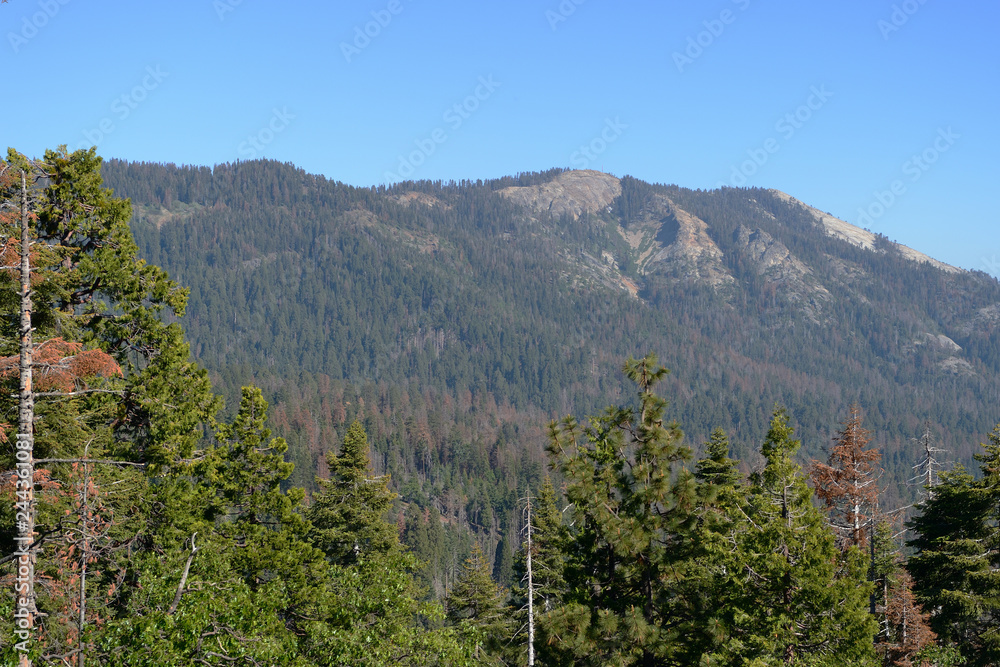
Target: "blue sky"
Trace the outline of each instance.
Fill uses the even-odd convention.
[[[398,179],[474,179],[558,167],[584,167],[694,188],[731,184],[779,188],[814,206],[959,266],[1000,274],[1000,233],[997,226],[998,86],[1000,3],[968,0],[844,0],[834,3],[750,0],[611,2],[607,0],[359,0],[352,2],[229,0],[123,1],[13,0],[0,6],[0,47],[11,100],[0,113],[5,143],[33,156],[64,142],[72,148],[97,144],[100,155],[133,160],[209,165],[259,157],[273,158],[354,185],[373,185]]]

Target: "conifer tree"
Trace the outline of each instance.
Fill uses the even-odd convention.
[[[470,637],[475,644],[474,657],[478,664],[504,664],[502,656],[508,649],[512,641],[513,630],[510,612],[506,604],[507,592],[493,580],[488,563],[477,541],[471,555],[466,561],[456,584],[448,594],[445,603],[448,620]]]
[[[239,411],[232,424],[215,424],[215,443],[201,452],[191,467],[191,486],[175,500],[175,530],[189,535],[183,542],[184,552],[162,559],[151,553],[140,554],[139,594],[128,599],[127,616],[109,623],[106,644],[133,647],[128,653],[114,652],[105,660],[108,665],[204,664],[217,665],[240,663],[307,665],[300,637],[306,634],[324,581],[325,563],[322,553],[306,542],[307,523],[302,514],[303,492],[299,489],[281,490],[281,485],[291,472],[291,465],[282,459],[287,446],[282,438],[272,438],[266,425],[267,405],[257,387],[244,387]]]
[[[680,464],[690,458],[690,450],[682,444],[679,426],[664,422],[665,402],[652,389],[667,373],[651,354],[640,360],[628,359],[624,374],[639,387],[637,407],[609,408],[582,429],[571,417],[550,427],[550,451],[566,483],[566,495],[573,508],[574,531],[567,543],[566,593],[564,604],[543,617],[544,632],[562,653],[560,664],[574,660],[578,664],[664,665],[685,663],[685,633],[698,631],[693,626],[691,576],[700,549],[695,538],[697,522],[695,480]]]
[[[913,575],[916,597],[931,614],[930,626],[942,641],[959,649],[970,665],[980,666],[1000,664],[1000,520],[1000,425],[989,436],[989,442],[983,445],[984,452],[976,455],[983,477],[977,481],[959,465],[952,471],[940,473],[940,482],[919,506],[921,513],[910,522],[915,535],[908,544],[918,551],[908,560],[907,569]]]
[[[705,445],[706,456],[698,461],[695,468],[695,477],[700,482],[718,487],[735,487],[743,480],[737,468],[737,462],[729,457],[730,444],[728,436],[723,429],[717,428],[712,431],[709,441]]]
[[[865,560],[859,552],[849,553],[843,572],[838,572],[838,552],[820,511],[812,505],[812,495],[800,468],[793,458],[800,445],[783,409],[776,409],[762,449],[766,466],[752,477],[747,500],[741,510],[749,527],[736,535],[737,550],[729,602],[734,612],[724,643],[710,657],[722,664],[745,664],[833,666],[874,664],[872,641],[877,625],[866,609],[870,585],[865,580]]]
[[[444,615],[439,605],[419,601],[424,597],[413,577],[419,562],[401,544],[395,523],[386,519],[396,495],[388,489],[388,477],[372,477],[367,436],[361,423],[356,421],[348,428],[339,454],[328,454],[330,478],[317,480],[320,488],[307,515],[312,524],[308,540],[325,555],[328,570],[316,603],[306,609],[314,621],[307,629],[307,655],[318,665],[362,664],[375,666],[472,665],[474,644],[452,627],[432,628]]]
[[[563,515],[558,505],[558,498],[550,477],[546,475],[532,508],[533,576],[535,592],[535,604],[540,614],[550,611],[560,604],[566,592],[565,570],[566,550],[569,537],[569,532],[563,521]]]
[[[314,544],[323,551],[331,562],[348,566],[369,555],[379,555],[400,550],[399,536],[395,525],[387,522],[386,517],[396,496],[388,487],[388,477],[372,477],[371,472],[367,436],[360,422],[355,421],[346,432],[339,455],[331,452],[326,456],[331,478],[318,480],[319,492],[314,495],[308,516],[312,524],[311,538]]]
[[[878,484],[882,471],[878,464],[881,457],[879,450],[866,448],[871,441],[871,432],[863,428],[860,406],[853,404],[842,429],[835,438],[835,445],[830,452],[828,463],[814,462],[809,474],[815,486],[816,497],[823,501],[830,512],[830,522],[838,537],[842,550],[853,546],[863,549],[868,545],[873,526],[877,523],[879,489]]]
[[[745,489],[743,476],[737,470],[737,462],[729,457],[729,438],[722,429],[716,428],[705,445],[705,456],[696,463],[695,469],[700,507],[699,539],[704,552],[700,562],[701,566],[694,571],[703,602],[697,609],[699,620],[694,624],[702,630],[701,636],[689,634],[689,639],[699,638],[697,642],[692,641],[692,659],[712,655],[726,640],[729,631],[736,623],[738,600],[734,595],[741,585],[732,579],[740,575],[741,561],[734,547],[740,543],[742,533],[749,529],[743,508]]]
[[[529,625],[528,582],[527,561],[529,555],[528,532],[530,528],[531,583],[533,592],[531,610],[534,615],[534,650],[539,663],[548,665],[557,664],[558,655],[549,653],[550,642],[544,624],[539,619],[561,605],[567,591],[565,573],[569,532],[563,521],[563,515],[559,508],[557,494],[550,477],[546,475],[538,492],[538,497],[525,499],[530,505],[530,520],[525,527],[522,548],[515,563],[517,584],[511,589],[511,605],[512,615],[520,627],[519,642],[524,649],[522,653],[527,653],[527,636],[525,632]]]

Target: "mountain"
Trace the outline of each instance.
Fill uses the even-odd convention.
[[[752,468],[774,403],[787,405],[803,441],[804,457],[821,457],[852,402],[859,402],[885,456],[891,498],[904,505],[917,490],[907,485],[925,423],[954,460],[965,461],[1000,417],[1000,283],[983,273],[961,270],[824,213],[774,189],[693,190],[590,171],[553,170],[485,181],[415,182],[368,188],[347,186],[284,164],[256,161],[200,168],[114,161],[104,164],[105,183],[134,202],[133,229],[144,256],[192,289],[184,322],[195,355],[230,399],[241,385],[255,380],[272,399],[275,425],[289,438],[298,483],[308,485],[351,418],[361,417],[372,436],[377,470],[391,473],[404,500],[440,514],[445,521],[487,531],[502,543],[519,489],[536,484],[544,473],[545,424],[556,415],[591,413],[610,403],[628,401],[619,372],[625,357],[654,351],[673,372],[663,387],[671,408],[696,449],[716,425],[731,431],[735,453]]]

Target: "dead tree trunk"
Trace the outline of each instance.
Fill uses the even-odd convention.
[[[534,658],[534,639],[535,631],[534,622],[533,597],[534,591],[533,584],[532,561],[532,541],[531,537],[532,521],[531,514],[530,495],[526,499],[527,517],[527,547],[526,551],[528,606],[528,665],[532,667],[535,663]]]
[[[15,579],[15,621],[20,642],[15,646],[20,654],[19,663],[20,667],[30,667],[32,663],[27,651],[35,621],[36,612],[34,578],[36,555],[34,547],[35,517],[33,445],[34,397],[32,382],[32,363],[33,351],[31,318],[32,306],[30,280],[30,238],[26,175],[21,171],[21,233],[20,258],[21,302],[20,306],[19,423],[16,439],[17,481],[17,509],[16,513],[17,571]]]

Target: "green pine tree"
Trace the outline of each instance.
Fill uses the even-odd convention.
[[[983,445],[984,452],[976,455],[983,477],[977,481],[959,465],[954,471],[940,473],[940,482],[919,508],[922,512],[909,523],[915,535],[908,544],[917,551],[908,561],[907,568],[914,578],[914,590],[919,601],[931,614],[930,626],[944,643],[959,648],[969,665],[982,666],[1000,664],[1000,525],[1000,425],[989,436],[989,442]]]
[[[723,429],[717,428],[712,431],[709,441],[705,445],[705,457],[699,460],[695,467],[695,477],[700,482],[718,487],[737,487],[742,481],[742,477],[737,467],[737,462],[729,457],[730,445],[728,436]]]
[[[746,527],[736,534],[736,549],[731,569],[727,604],[733,612],[723,645],[708,657],[708,664],[800,665],[874,665],[872,640],[878,627],[868,612],[869,584],[866,580],[867,562],[857,548],[848,553],[844,571],[838,572],[838,550],[821,512],[812,504],[812,495],[800,467],[793,458],[799,446],[783,409],[775,410],[762,450],[766,466],[752,477],[748,497],[740,508]]]
[[[291,465],[283,460],[286,444],[266,429],[267,405],[256,387],[244,387],[239,411],[233,423],[216,425],[216,442],[191,467],[190,488],[176,496],[175,511],[183,500],[191,503],[184,511],[177,511],[178,528],[192,531],[179,557],[159,557],[148,552],[140,555],[139,585],[143,594],[131,597],[127,616],[109,624],[109,643],[133,649],[113,656],[106,664],[139,665],[270,663],[309,665],[299,640],[311,623],[309,610],[316,607],[326,571],[323,554],[305,541],[308,524],[302,514],[303,492],[299,489],[281,490],[281,484],[291,473]]]
[[[448,621],[468,636],[475,644],[474,657],[478,664],[486,665],[493,664],[498,665],[505,664],[501,656],[509,651],[514,630],[510,611],[506,603],[508,593],[493,580],[488,563],[477,541],[471,555],[466,561],[458,580],[445,599]]]
[[[432,629],[445,615],[439,605],[420,601],[425,597],[413,578],[419,561],[402,546],[395,523],[386,520],[396,494],[388,489],[388,478],[371,475],[367,435],[359,422],[354,422],[345,435],[340,454],[329,453],[330,479],[318,480],[319,489],[307,514],[312,524],[308,540],[326,555],[328,572],[321,591],[317,591],[318,602],[307,610],[314,620],[307,629],[307,655],[318,665],[365,665],[376,666],[471,665],[474,644],[452,627]]]
[[[320,491],[314,495],[308,516],[313,526],[312,541],[334,564],[350,565],[364,557],[398,551],[401,547],[395,524],[387,522],[386,518],[396,496],[388,487],[388,477],[373,477],[370,469],[369,450],[366,433],[360,422],[355,421],[347,431],[339,454],[329,453],[327,457],[330,473],[330,479],[317,481]]]
[[[652,354],[640,360],[628,359],[624,374],[638,386],[638,407],[610,408],[582,429],[571,417],[551,427],[550,453],[566,482],[566,495],[573,508],[574,529],[566,544],[567,565],[565,572],[568,590],[562,605],[542,616],[543,631],[561,655],[559,663],[639,665],[686,664],[687,633],[700,631],[694,627],[698,594],[691,586],[701,549],[696,538],[698,521],[696,481],[681,465],[690,458],[690,450],[682,444],[679,426],[664,421],[665,400],[653,393],[653,386],[667,374]]]

